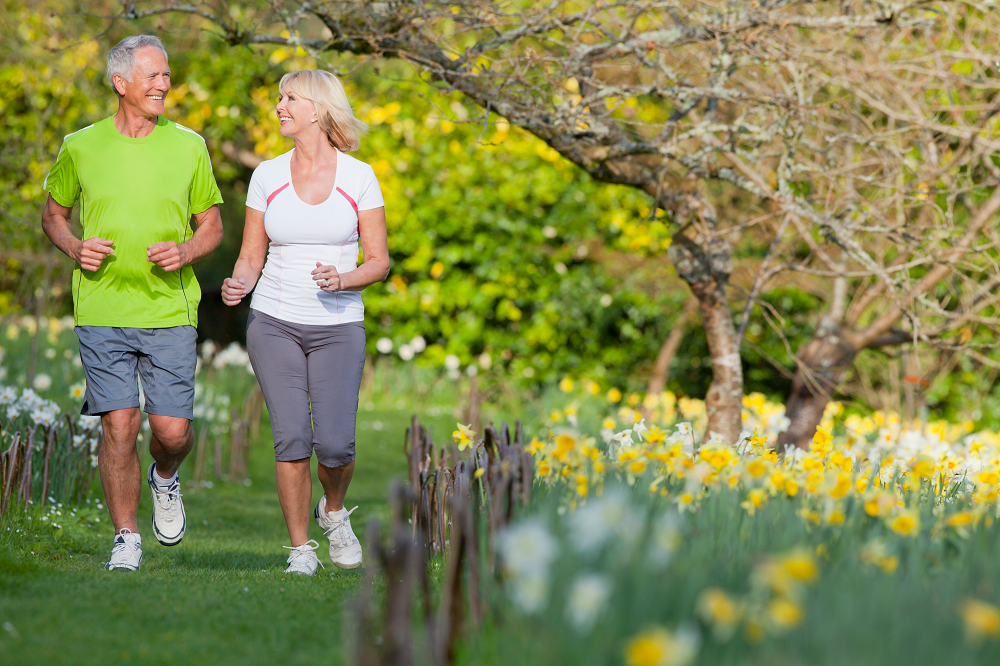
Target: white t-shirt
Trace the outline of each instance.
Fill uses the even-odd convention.
[[[356,269],[359,251],[358,212],[385,206],[381,191],[372,167],[338,150],[335,182],[329,198],[319,205],[307,205],[297,195],[291,182],[290,163],[294,150],[262,163],[254,170],[247,197],[247,207],[264,212],[265,230],[270,241],[267,259],[251,301],[252,308],[282,320],[306,325],[330,325],[364,320],[364,309],[360,292],[324,292],[311,275],[317,261],[324,265],[334,265],[341,274]]]

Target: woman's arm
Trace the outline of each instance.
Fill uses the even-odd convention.
[[[247,206],[243,240],[240,255],[235,265],[232,277],[225,279],[222,288],[222,297],[225,304],[231,306],[236,305],[253,290],[262,270],[267,254],[269,242],[265,229],[263,212]]]
[[[359,212],[359,234],[365,261],[356,269],[342,274],[338,273],[336,267],[322,265],[319,261],[311,276],[323,291],[360,291],[374,283],[382,281],[388,276],[390,267],[385,214],[384,207]]]

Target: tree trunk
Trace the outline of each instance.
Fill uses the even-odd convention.
[[[862,330],[856,330],[851,326],[862,316],[864,308],[857,308],[842,326],[842,294],[835,294],[832,312],[824,317],[810,341],[800,351],[798,369],[794,378],[792,392],[786,404],[786,415],[791,421],[790,428],[777,440],[780,447],[790,444],[806,449],[820,423],[827,403],[862,349],[878,347],[908,342],[909,336],[893,331],[893,327],[903,315],[904,307],[933,288],[948,276],[954,266],[971,248],[973,243],[981,234],[983,228],[1000,209],[1000,187],[996,187],[989,199],[975,212],[963,234],[951,249],[938,258],[938,262],[919,279],[903,299],[890,301],[884,312]]]
[[[647,389],[647,395],[657,395],[664,390],[669,376],[669,369],[672,361],[676,354],[685,332],[687,324],[693,312],[693,302],[689,300],[685,302],[684,310],[675,323],[673,328],[659,351]]]
[[[721,237],[712,237],[706,240],[700,235],[697,242],[681,234],[674,237],[669,250],[670,257],[679,274],[688,284],[698,303],[712,361],[713,379],[705,398],[708,421],[704,441],[716,436],[729,444],[735,444],[741,432],[743,378],[739,344],[731,310],[724,290],[731,268],[732,247]]]
[[[824,317],[819,328],[806,345],[800,349],[799,367],[794,378],[792,391],[786,403],[786,415],[791,421],[789,428],[778,438],[778,445],[782,448],[790,444],[803,448],[807,448],[819,425],[828,402],[852,365],[859,351],[856,332],[842,326],[829,317]]]

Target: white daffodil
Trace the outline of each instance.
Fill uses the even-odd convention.
[[[513,525],[501,533],[498,544],[505,570],[516,578],[531,572],[546,571],[558,552],[558,544],[543,521],[538,518],[532,518]]]
[[[579,576],[572,584],[567,597],[566,613],[571,625],[579,634],[585,634],[589,632],[606,604],[612,589],[610,581],[604,576],[598,574],[590,573]]]

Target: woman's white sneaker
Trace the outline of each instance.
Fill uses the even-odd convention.
[[[162,488],[154,478],[155,461],[147,468],[147,481],[152,493],[153,506],[152,525],[155,537],[163,546],[172,546],[178,544],[183,538],[186,528],[186,517],[181,496],[179,479],[176,475],[167,488]]]
[[[338,511],[332,512],[326,512],[326,498],[324,494],[313,512],[317,523],[324,531],[329,540],[329,554],[334,565],[343,570],[355,569],[362,565],[363,557],[361,545],[351,527],[349,515],[359,507],[355,507],[349,511],[344,508]]]
[[[113,570],[120,569],[134,571],[138,571],[142,558],[141,537],[127,528],[122,528],[115,538],[111,558],[105,565],[105,570]]]
[[[315,552],[319,545],[315,540],[310,540],[303,544],[297,547],[284,546],[291,551],[287,560],[288,567],[286,568],[285,573],[299,573],[311,576],[315,574],[318,565],[322,566]]]

